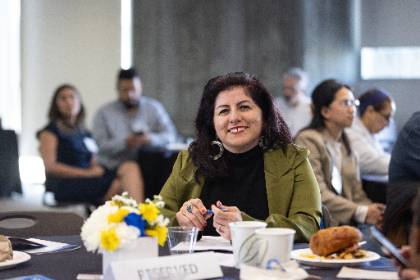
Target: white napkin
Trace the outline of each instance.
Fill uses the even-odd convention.
[[[194,247],[194,251],[217,250],[233,251],[232,246],[229,241],[220,236],[203,236],[201,240],[196,243]]]
[[[363,279],[368,279],[389,280],[397,280],[399,279],[398,274],[397,272],[387,271],[380,271],[361,269],[352,268],[344,266],[341,269],[337,275],[337,278]]]
[[[64,243],[51,241],[38,239],[36,238],[30,238],[27,240],[32,241],[41,244],[46,246],[47,247],[37,248],[39,249],[26,250],[27,253],[41,253],[53,251],[57,250],[69,245],[70,244]]]
[[[280,270],[268,270],[248,265],[241,265],[240,270],[240,279],[245,280],[295,280],[304,279],[308,277],[307,273],[304,269],[300,268],[297,262],[293,260],[283,264],[284,271]]]
[[[220,236],[203,236],[202,239],[195,244],[194,249],[195,252],[201,251],[218,250],[228,251],[232,251],[232,246],[228,240],[226,240]],[[171,250],[175,250],[188,251],[189,247],[189,242],[182,242],[175,246],[176,247],[171,248]]]
[[[218,262],[220,266],[233,267],[235,266],[235,261],[233,255],[234,254],[224,253],[219,253],[215,252],[214,255],[215,253]]]

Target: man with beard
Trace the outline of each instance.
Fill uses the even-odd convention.
[[[108,168],[113,169],[123,161],[130,159],[136,159],[138,149],[147,146],[163,146],[170,142],[176,141],[176,129],[169,116],[160,102],[154,99],[142,95],[142,84],[139,76],[135,68],[131,68],[126,70],[122,69],[119,71],[117,83],[118,99],[101,107],[96,114],[93,121],[93,134],[99,146],[98,161]]]

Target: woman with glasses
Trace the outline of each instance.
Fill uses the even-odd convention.
[[[333,219],[332,224],[337,225],[357,223],[382,224],[384,204],[372,203],[367,197],[362,188],[359,173],[359,166],[355,155],[351,148],[349,140],[344,130],[352,125],[355,115],[358,102],[354,97],[350,87],[336,80],[325,80],[316,86],[312,94],[313,117],[310,124],[297,135],[296,143],[309,149],[310,153],[309,158],[319,184],[323,204],[330,210]]]
[[[389,123],[395,110],[394,103],[388,94],[382,90],[374,88],[367,91],[359,97],[360,106],[358,108],[358,116],[355,120],[351,128],[346,129],[346,132],[349,138],[355,153],[358,155],[360,166],[361,175],[363,176],[367,175],[384,176],[388,176],[388,169],[390,161],[390,154],[385,151],[377,140],[375,140],[374,135],[384,129]]]

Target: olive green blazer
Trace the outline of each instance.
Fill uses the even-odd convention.
[[[311,235],[319,230],[321,215],[321,204],[320,191],[316,179],[309,162],[308,157],[309,152],[305,149],[296,146],[292,144],[283,150],[279,149],[264,152],[264,169],[268,203],[269,215],[265,220],[269,227],[284,227],[296,229],[295,240],[300,241],[308,241]],[[199,198],[204,184],[204,178],[198,184],[194,178],[195,168],[188,151],[180,152],[174,165],[172,173],[163,187],[160,194],[165,202],[165,209],[162,209],[163,214],[170,219],[172,224],[177,224],[175,217],[176,212],[181,208],[184,202],[192,198]],[[256,220],[246,213],[242,213],[243,220]]]

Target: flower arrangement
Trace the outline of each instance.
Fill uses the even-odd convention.
[[[137,238],[147,236],[156,237],[160,246],[164,246],[167,236],[167,227],[169,219],[160,214],[160,209],[164,207],[164,202],[160,196],[154,196],[154,200],[146,199],[144,203],[137,204],[135,200],[129,197],[126,192],[121,195],[115,195],[112,199],[96,209],[85,222],[81,230],[81,237],[85,246],[88,251],[111,252],[127,246]]]

